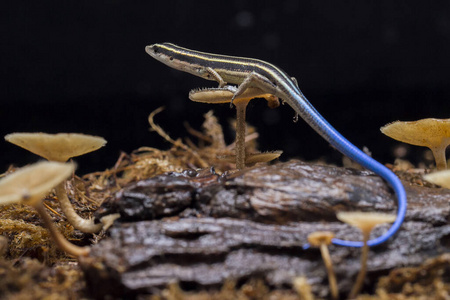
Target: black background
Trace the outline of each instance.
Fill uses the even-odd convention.
[[[450,1],[354,1],[347,2],[311,0],[307,1],[282,0],[278,1],[113,1],[10,1],[0,13],[2,34],[1,65],[0,135],[21,131],[78,132],[103,136],[109,142],[105,148],[77,159],[81,173],[112,167],[121,150],[128,152],[141,146],[170,147],[157,134],[148,131],[147,114],[163,104],[167,108],[155,120],[175,138],[188,135],[182,123],[186,121],[198,129],[206,111],[213,109],[225,127],[234,114],[227,104],[214,106],[190,102],[187,96],[189,89],[217,84],[169,68],[151,58],[143,51],[146,45],[158,42],[171,42],[188,48],[209,52],[259,58],[278,65],[298,80],[300,88],[320,113],[339,131],[358,147],[368,146],[375,158],[385,163],[393,161],[392,148],[396,143],[379,133],[379,127],[394,120],[414,120],[427,117],[448,118],[450,89]],[[248,121],[258,127],[261,150],[284,150],[283,159],[300,158],[311,160],[324,156],[333,161],[340,156],[301,120],[296,124],[292,122],[293,110],[286,106],[271,111],[262,100],[251,102],[248,112]],[[6,142],[0,142],[0,174],[10,164],[22,165],[36,161],[37,157]],[[227,128],[228,140],[233,141],[232,132]]]

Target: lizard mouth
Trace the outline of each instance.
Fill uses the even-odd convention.
[[[145,51],[150,55],[153,57],[154,57],[160,53],[159,51],[159,47],[155,44],[148,46],[145,47]]]

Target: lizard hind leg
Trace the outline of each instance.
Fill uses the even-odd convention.
[[[250,87],[254,87],[259,88],[267,93],[270,93],[275,95],[277,91],[277,89],[276,85],[271,82],[268,78],[260,74],[255,72],[251,72],[243,81],[238,87],[231,100],[230,107],[231,105],[232,108],[234,99],[239,96],[243,93]]]
[[[299,88],[298,83],[295,77],[291,77],[291,79],[294,83],[297,88]]]

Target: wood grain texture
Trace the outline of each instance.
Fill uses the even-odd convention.
[[[110,230],[110,237],[93,246],[90,256],[82,261],[82,267],[94,292],[125,296],[151,293],[176,280],[183,288],[200,289],[207,287],[220,287],[227,278],[242,282],[252,278],[261,278],[272,288],[289,288],[294,276],[306,276],[316,294],[323,297],[328,295],[327,275],[318,249],[302,249],[308,234],[317,231],[333,231],[341,239],[361,240],[361,235],[357,230],[336,220],[335,212],[345,210],[379,211],[395,213],[395,198],[385,183],[371,172],[293,162],[253,168],[229,175],[219,176],[209,172],[160,175],[134,184],[119,192],[114,200],[106,203],[100,214],[118,212],[125,217]],[[395,268],[418,265],[427,259],[450,251],[450,191],[409,185],[405,183],[409,203],[406,219],[399,233],[382,245],[372,248],[369,255],[368,272],[365,288],[370,290],[377,278]],[[330,251],[341,292],[348,292],[359,269],[359,249],[331,246]],[[375,228],[373,235],[379,235],[388,229],[387,225]]]

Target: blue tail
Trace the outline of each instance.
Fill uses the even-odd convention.
[[[406,213],[407,204],[406,193],[402,184],[398,177],[390,170],[372,158],[367,155],[347,140],[323,118],[301,93],[295,96],[294,103],[289,103],[300,116],[318,133],[344,155],[380,176],[390,184],[396,194],[398,207],[397,216],[395,221],[386,233],[379,237],[368,241],[368,246],[374,246],[383,243],[391,237],[398,231],[402,224]],[[332,239],[333,244],[350,247],[362,247],[364,242],[356,241],[350,241],[338,239]],[[308,243],[303,248],[309,248]]]

